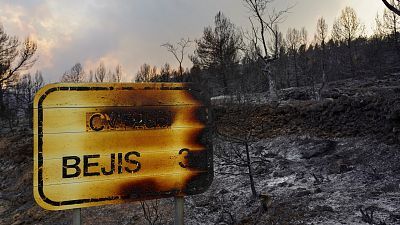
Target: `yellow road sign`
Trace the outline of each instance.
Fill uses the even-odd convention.
[[[212,182],[213,172],[211,139],[208,127],[208,104],[201,91],[188,84],[167,83],[123,84],[48,84],[36,94],[34,104],[34,198],[41,207],[51,210],[60,210],[126,202],[130,201],[197,194],[206,190]]]

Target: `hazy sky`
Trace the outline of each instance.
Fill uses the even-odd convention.
[[[177,63],[165,49],[160,46],[163,42],[177,42],[182,37],[188,37],[193,40],[200,38],[205,26],[212,25],[215,14],[220,10],[234,23],[244,29],[249,28],[248,11],[244,6],[242,0],[98,0],[62,0],[57,1],[49,0],[0,0],[0,22],[8,34],[17,36],[22,39],[29,35],[38,42],[38,61],[32,70],[40,70],[48,82],[59,82],[62,73],[70,68],[77,62],[81,62],[87,71],[96,67],[100,62],[104,62],[107,68],[114,68],[117,63],[122,64],[125,81],[131,81],[142,63],[147,63],[159,67],[166,62],[177,68]],[[295,5],[280,29],[285,32],[288,27],[300,28],[305,26],[309,34],[309,41],[313,38],[317,19],[321,16],[325,17],[331,29],[333,21],[345,6],[350,6],[355,9],[365,25],[368,32],[371,32],[377,12],[381,13],[384,7],[381,0],[275,0],[273,7],[281,9],[291,5]],[[189,59],[185,58],[185,66],[190,66]],[[192,47],[188,53],[194,52]]]

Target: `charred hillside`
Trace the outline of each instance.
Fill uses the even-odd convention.
[[[285,89],[279,92],[280,102],[269,102],[263,94],[255,94],[243,97],[239,103],[232,98],[214,105],[213,113],[216,128],[221,135],[214,136],[214,181],[209,190],[202,194],[185,198],[185,224],[378,224],[395,225],[400,223],[400,154],[399,150],[400,112],[400,76],[393,75],[382,78],[349,79],[330,83],[324,93],[324,100],[318,101],[313,100],[312,87]],[[72,211],[45,211],[34,202],[32,191],[33,147],[31,130],[23,127],[16,127],[13,132],[3,132],[0,137],[0,224],[11,224],[15,225],[28,224],[71,224]],[[88,208],[82,210],[84,224],[148,224],[140,203],[125,204]],[[157,208],[159,217],[156,224],[173,224],[173,199],[163,199],[158,202]],[[252,193],[248,167],[246,167],[246,142],[249,152],[249,156],[256,196]]]
[[[286,135],[295,135],[302,134],[328,138],[355,137],[363,137],[368,136],[390,143],[400,143],[400,76],[388,76],[382,79],[370,78],[356,80],[352,79],[330,83],[328,88],[323,93],[325,98],[320,101],[311,100],[313,96],[310,87],[286,89],[280,92],[281,101],[261,104],[247,103],[229,103],[215,107],[215,113],[216,127],[233,132],[252,130],[255,136],[259,138],[268,138]]]

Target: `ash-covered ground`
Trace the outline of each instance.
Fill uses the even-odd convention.
[[[400,156],[398,146],[388,145],[378,141],[364,138],[344,138],[324,139],[305,136],[282,136],[276,138],[259,140],[251,145],[254,155],[254,160],[263,159],[266,163],[254,168],[256,189],[262,196],[258,198],[252,197],[247,174],[239,175],[219,175],[217,171],[225,171],[224,168],[216,168],[216,179],[210,191],[205,194],[191,198],[188,205],[192,206],[194,210],[189,215],[191,224],[400,224],[400,163]],[[231,143],[219,142],[219,146],[232,147]],[[371,218],[364,217],[361,211],[369,216],[373,212]]]
[[[214,107],[215,128],[224,136],[214,136],[214,147],[215,175],[213,184],[206,193],[185,198],[185,224],[363,224],[398,225],[400,221],[400,76],[393,75],[380,78],[370,78],[355,80],[347,80],[331,83],[323,94],[324,100],[320,101],[312,100],[311,88],[307,87],[282,90],[279,94],[280,102],[267,102],[264,94],[240,96],[240,103],[225,98],[219,98]],[[20,128],[18,132],[10,133],[3,130],[0,137],[0,224],[47,224],[71,224],[72,211],[55,212],[43,210],[34,202],[32,194],[32,180],[33,158],[32,135],[30,129]],[[140,202],[120,205],[96,207],[82,210],[84,224],[149,224],[144,218]],[[158,211],[160,217],[155,224],[173,224],[173,199],[159,200]],[[243,164],[245,148],[247,142],[257,196],[252,195],[247,167]]]

